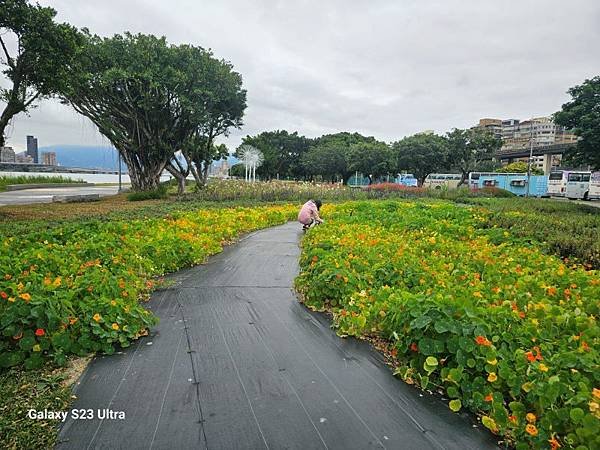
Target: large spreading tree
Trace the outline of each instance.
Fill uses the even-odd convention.
[[[576,164],[590,165],[595,169],[600,169],[600,75],[590,79],[586,80],[580,85],[571,88],[567,91],[572,97],[571,101],[564,104],[561,111],[555,114],[556,123],[572,130],[580,138],[574,150],[567,155]]]
[[[392,154],[388,145],[382,142],[364,142],[353,144],[349,149],[347,158],[348,162],[348,169],[351,171],[357,171],[368,177],[370,185],[375,180],[390,173],[395,166],[393,159]]]
[[[391,148],[395,158],[397,172],[406,171],[411,172],[418,180],[421,186],[428,174],[443,170],[447,170],[448,150],[448,142],[444,137],[433,134],[423,134],[410,136],[392,144]]]
[[[5,145],[5,130],[13,117],[34,107],[37,100],[48,97],[63,90],[69,74],[72,70],[73,62],[81,41],[80,35],[75,28],[67,24],[54,22],[56,11],[52,8],[29,4],[27,0],[1,0],[0,5],[0,60],[3,66],[3,73],[8,81],[8,88],[0,87],[0,101],[5,104],[0,117],[0,147]]]
[[[301,163],[303,156],[308,150],[312,143],[311,139],[300,135],[296,132],[290,133],[284,130],[277,130],[263,132],[255,136],[246,136],[242,141],[242,145],[250,145],[260,150],[264,158],[262,165],[257,169],[257,173],[265,179],[282,178],[305,178],[304,168]]]
[[[459,185],[462,185],[468,178],[469,172],[489,167],[493,160],[496,152],[502,145],[501,139],[494,136],[491,132],[477,128],[463,130],[461,129],[454,129],[446,134],[448,149],[448,166],[453,169],[461,171],[462,176]]]
[[[229,126],[241,126],[241,119],[245,106],[245,92],[241,88],[241,77],[231,70],[230,64],[215,59],[210,52],[198,47],[169,45],[164,38],[141,34],[133,35],[128,33],[107,38],[85,34],[86,41],[62,97],[77,111],[90,119],[118,150],[126,163],[134,190],[151,190],[158,186],[161,173],[166,169],[179,179],[180,191],[190,170],[201,185],[206,179],[209,163],[219,150],[213,145],[216,137],[227,132]],[[173,157],[177,151],[184,159]]]

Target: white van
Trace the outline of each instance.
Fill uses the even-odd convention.
[[[570,199],[580,199],[587,200],[589,197],[589,190],[590,184],[591,172],[587,171],[588,172],[570,172],[567,179],[567,184],[566,189],[565,196]]]
[[[561,197],[565,197],[567,183],[569,171],[554,171],[550,173],[548,181],[548,195],[551,196]]]

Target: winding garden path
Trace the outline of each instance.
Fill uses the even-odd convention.
[[[78,383],[74,408],[92,409],[96,418],[89,420],[67,419],[60,432],[58,449],[150,449],[225,449],[296,448],[357,449],[378,448],[401,449],[482,449],[495,447],[492,437],[480,428],[474,428],[468,417],[452,413],[444,403],[394,378],[380,356],[365,342],[337,337],[324,316],[307,311],[297,300],[291,287],[298,270],[300,229],[296,224],[288,224],[254,233],[210,259],[207,264],[177,273],[172,278],[173,286],[155,293],[148,305],[161,320],[150,336],[141,339],[121,354],[94,359]],[[105,409],[125,412],[125,419],[97,419],[98,413]]]

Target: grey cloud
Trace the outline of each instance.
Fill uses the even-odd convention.
[[[234,149],[243,136],[265,130],[284,129],[311,136],[345,130],[356,131],[390,141],[427,129],[443,132],[455,127],[469,127],[481,117],[523,117],[552,114],[568,99],[567,88],[600,73],[597,44],[600,40],[600,4],[594,0],[544,0],[489,2],[470,0],[404,1],[317,0],[279,1],[107,0],[100,2],[69,0],[43,0],[59,11],[59,19],[104,35],[130,31],[165,35],[173,43],[187,42],[213,49],[217,56],[231,61],[243,77],[249,95],[243,130],[234,130],[224,142]],[[94,143],[101,140],[89,123],[64,107],[46,102],[28,117],[22,116],[15,121],[9,142],[23,146],[26,134],[38,134],[41,144]]]

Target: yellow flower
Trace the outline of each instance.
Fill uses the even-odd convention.
[[[498,377],[497,377],[496,373],[493,372],[489,374],[487,380],[490,382],[494,382],[496,381]]]
[[[481,298],[484,296],[478,291],[477,291],[473,293],[474,298],[475,297]]]
[[[113,323],[112,325],[112,329],[115,330],[119,330],[119,325],[117,323]]]
[[[592,392],[593,396],[600,399],[600,389],[594,388],[593,388]]]
[[[117,304],[115,300],[113,300],[110,302],[111,306],[116,306],[116,304]]]
[[[27,302],[31,300],[31,295],[28,293],[23,293],[18,296]]]
[[[538,431],[535,425],[529,424],[525,426],[525,431],[532,436],[536,436],[538,433]]]
[[[536,416],[532,413],[527,413],[526,418],[527,421],[531,423],[535,423],[537,419]]]
[[[59,287],[61,285],[62,281],[61,277],[56,277],[53,283],[54,288],[55,287]]]
[[[99,313],[95,313],[97,314],[94,314],[93,319],[97,322],[99,322],[101,319],[101,317]]]
[[[600,411],[600,405],[599,403],[595,401],[591,401],[590,403],[589,401],[589,408],[590,412],[594,413],[598,411]]]
[[[539,366],[539,370],[543,372],[547,372],[549,370],[548,368],[545,364],[541,363]]]
[[[32,349],[35,352],[40,352],[41,350],[41,348],[39,344],[35,344]]]

